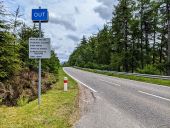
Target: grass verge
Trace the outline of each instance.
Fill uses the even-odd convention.
[[[1,106],[0,109],[0,128],[68,128],[72,127],[73,124],[76,119],[75,113],[78,112],[77,105],[78,87],[75,81],[68,77],[69,81],[69,91],[67,92],[63,92],[63,80],[64,76],[67,76],[63,71],[61,68],[59,71],[59,80],[52,89],[47,92],[47,93],[42,95],[41,105],[40,108],[37,105],[37,100],[33,101],[26,105],[21,107],[11,107]]]
[[[147,78],[140,76],[127,75],[119,74],[115,74],[107,72],[100,72],[94,69],[83,69],[81,70],[89,71],[95,73],[102,74],[106,75],[111,76],[122,78],[133,80],[144,82],[148,83],[157,84],[161,85],[170,86],[170,80],[163,80],[159,79]]]

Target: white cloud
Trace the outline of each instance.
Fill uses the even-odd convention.
[[[79,37],[78,37],[74,35],[70,34],[66,36],[67,38],[73,40],[75,42],[76,42],[80,40]]]
[[[98,1],[107,6],[112,6],[114,3],[115,2],[118,0],[98,0]]]
[[[112,14],[111,11],[112,13],[112,8],[108,8],[107,6],[102,5],[97,7],[93,10],[96,12],[100,15],[100,17],[107,20],[111,18]]]
[[[113,2],[113,0],[48,0],[8,0],[6,1],[5,1],[7,8],[13,11],[17,8],[18,5],[20,5],[22,12],[23,15],[24,13],[23,20],[29,25],[33,25],[32,21],[31,20],[31,11],[33,8],[37,8],[40,6],[43,8],[47,8],[49,11],[50,17],[50,21],[47,23],[42,24],[42,29],[45,33],[45,37],[47,37],[51,38],[52,43],[51,44],[52,48],[54,49],[58,56],[61,61],[66,61],[71,53],[79,42],[83,35],[89,36],[92,34],[97,32],[99,27],[100,28],[101,28],[105,22],[106,17],[108,19],[109,17],[102,12],[112,13],[112,11],[107,11],[102,7],[107,7],[107,8],[111,5],[111,1]],[[99,13],[100,15],[97,14]]]
[[[75,13],[79,14],[80,13],[78,7],[76,6],[73,8],[75,9]]]
[[[75,23],[75,19],[70,15],[67,15],[67,17],[56,17],[50,16],[50,18],[49,22],[56,24],[62,25],[63,26],[67,29],[69,30],[76,31],[76,27],[74,23]]]
[[[100,17],[106,20],[111,19],[112,15],[113,7],[113,5],[117,3],[117,0],[96,0],[101,4],[95,8],[94,11],[99,14]]]

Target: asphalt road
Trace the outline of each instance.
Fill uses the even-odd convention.
[[[85,86],[93,93],[95,98],[96,98],[95,102],[90,104],[90,111],[82,117],[76,127],[79,128],[170,128],[170,88],[163,86],[130,80],[118,78],[87,72],[72,68],[64,68],[65,72],[70,75],[76,80],[81,84],[79,85]]]

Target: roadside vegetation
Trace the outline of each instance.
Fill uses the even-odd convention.
[[[105,71],[101,72],[95,69],[91,69],[79,68],[77,66],[77,68],[82,70],[91,72],[95,73],[102,74],[115,77],[123,78],[133,80],[144,82],[148,83],[157,84],[161,85],[170,86],[170,80],[163,80],[159,79],[147,78],[140,76],[127,75],[121,74],[116,74],[109,72],[103,72]]]
[[[110,70],[122,72],[137,72],[141,73],[165,75],[170,75],[170,57],[170,49],[167,47],[170,46],[170,35],[168,38],[168,28],[170,30],[170,21],[168,25],[168,21],[170,20],[170,13],[169,9],[170,5],[170,0],[161,0],[163,1],[155,0],[119,0],[117,5],[113,9],[113,15],[111,20],[105,24],[103,28],[99,30],[96,34],[94,34],[88,38],[83,37],[80,43],[71,55],[68,62],[64,65],[76,66],[86,68],[105,70]]]
[[[39,37],[39,33],[36,23],[32,26],[27,25],[21,20],[22,14],[20,10],[20,7],[16,8],[16,11],[11,13],[6,9],[4,3],[0,0],[0,105],[15,106],[27,103],[37,98],[37,83],[38,75],[37,77],[38,67],[38,61],[35,59],[29,59],[29,51],[28,42],[30,37]],[[47,90],[51,89],[53,84],[57,82],[58,78],[58,70],[60,66],[59,60],[56,55],[52,50],[50,59],[42,59],[42,72],[43,70],[42,76],[43,80],[42,85],[42,91],[44,94]],[[41,32],[43,37],[45,35]]]
[[[0,128],[69,128],[73,126],[73,124],[78,116],[78,105],[77,101],[78,91],[78,87],[75,81],[68,77],[69,83],[69,87],[68,92],[64,92],[63,89],[63,80],[64,76],[67,76],[63,71],[60,67],[58,76],[59,81],[53,85],[52,89],[48,91],[44,94],[42,96],[42,103],[40,107],[40,109],[37,104],[37,100],[32,101],[25,105],[24,106],[12,107],[1,106],[0,109]]]
[[[0,0],[0,128],[71,128],[79,114],[78,113],[77,104],[78,88],[76,82],[69,77],[69,91],[64,93],[63,88],[63,79],[66,75],[63,71],[60,66],[59,60],[57,56],[54,51],[51,51],[51,59],[42,59],[42,96],[41,105],[42,106],[38,107],[37,94],[38,74],[38,60],[33,59],[29,59],[28,51],[29,53],[28,42],[30,37],[38,37],[39,33],[37,25],[29,26],[20,20],[22,16],[19,6],[14,13],[10,13],[5,7],[4,3]],[[44,32],[41,32],[43,38],[44,36]]]

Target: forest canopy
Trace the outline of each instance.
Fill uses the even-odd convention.
[[[103,69],[119,71],[132,72],[138,72],[142,73],[170,75],[168,71],[170,66],[170,30],[169,31],[169,38],[168,35],[168,29],[170,29],[170,6],[170,0],[118,0],[118,4],[113,7],[113,15],[111,21],[105,24],[103,28],[97,34],[93,35],[89,38],[83,37],[80,43],[71,55],[68,62],[69,65],[90,68]]]

